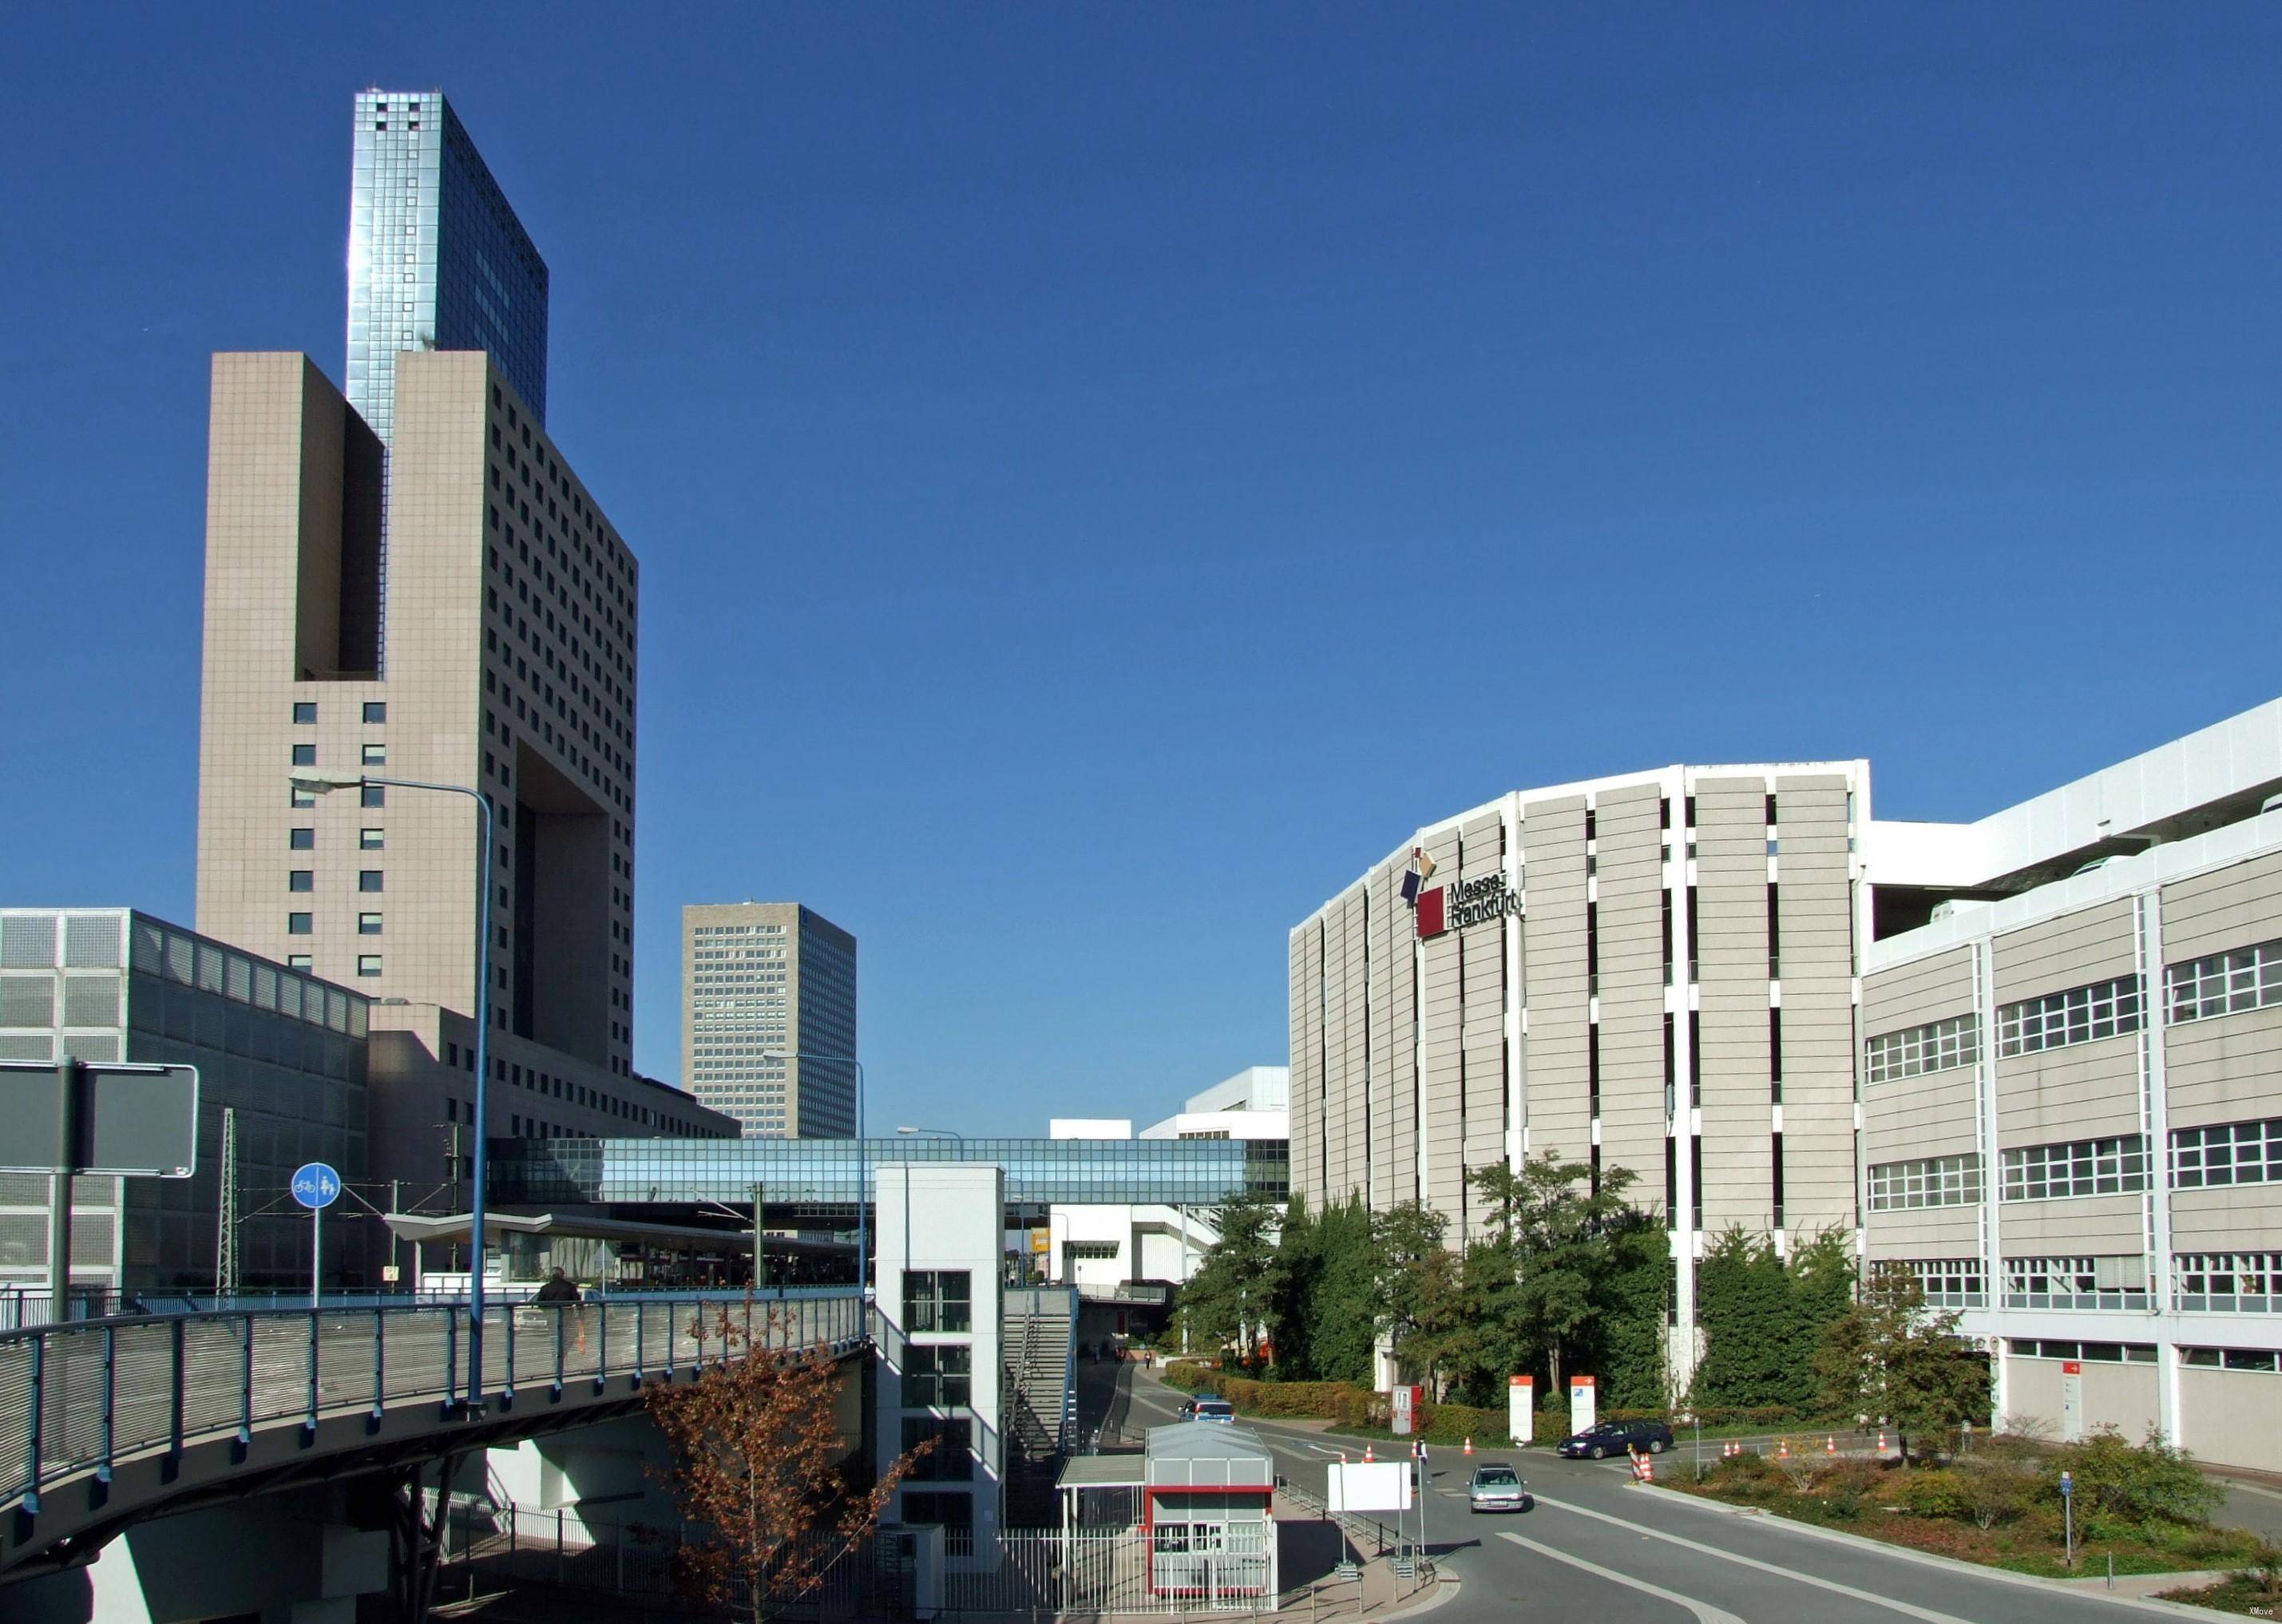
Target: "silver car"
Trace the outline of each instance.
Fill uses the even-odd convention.
[[[1491,1511],[1528,1511],[1533,1508],[1534,1499],[1512,1465],[1502,1463],[1486,1463],[1478,1465],[1471,1475],[1468,1493],[1471,1512],[1478,1513]]]

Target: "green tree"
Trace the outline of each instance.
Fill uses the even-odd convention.
[[[1494,1268],[1510,1269],[1512,1289],[1496,1297],[1509,1346],[1541,1349],[1553,1392],[1561,1392],[1572,1354],[1588,1348],[1618,1303],[1618,1285],[1635,1259],[1631,1240],[1652,1227],[1650,1219],[1625,1199],[1635,1175],[1623,1168],[1604,1169],[1595,1188],[1589,1163],[1562,1161],[1550,1151],[1528,1159],[1517,1172],[1501,1164],[1478,1169],[1471,1177],[1491,1208],[1498,1239],[1482,1245],[1495,1248]]]
[[[1182,1293],[1182,1307],[1191,1334],[1215,1348],[1234,1348],[1246,1369],[1259,1364],[1259,1348],[1281,1288],[1285,1264],[1276,1238],[1279,1216],[1273,1203],[1247,1195],[1216,1208],[1214,1220],[1219,1237]]]
[[[1705,1337],[1704,1356],[1694,1376],[1693,1395],[1699,1404],[1736,1407],[1798,1403],[1812,1396],[1812,1340],[1801,1346],[1806,1323],[1790,1275],[1769,1239],[1751,1236],[1732,1226],[1708,1246],[1696,1274],[1697,1321]]]
[[[1813,1364],[1825,1401],[1836,1410],[1881,1418],[1897,1429],[1905,1459],[1910,1434],[1940,1433],[1987,1415],[1990,1399],[1987,1364],[1955,1332],[1960,1317],[1954,1311],[1929,1311],[1915,1276],[1898,1265],[1874,1269],[1853,1306],[1823,1330]]]
[[[1401,1355],[1412,1337],[1423,1337],[1418,1354],[1429,1359],[1447,1308],[1449,1259],[1442,1243],[1446,1223],[1441,1214],[1414,1200],[1371,1215],[1373,1266],[1370,1297],[1376,1333],[1387,1338]]]

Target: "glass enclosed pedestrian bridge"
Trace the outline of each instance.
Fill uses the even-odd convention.
[[[1158,1205],[1210,1208],[1246,1196],[1282,1202],[1289,1193],[1288,1141],[1234,1139],[924,1138],[901,1137],[860,1140],[796,1139],[687,1140],[656,1138],[494,1139],[490,1147],[490,1198],[499,1204],[672,1207],[703,1202],[763,1205],[827,1213],[850,1211],[874,1193],[878,1168],[905,1163],[987,1163],[1003,1169],[1010,1221],[1033,1223],[1054,1205]]]

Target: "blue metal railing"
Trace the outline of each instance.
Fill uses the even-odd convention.
[[[465,1302],[401,1299],[81,1319],[0,1334],[0,1510],[38,1513],[40,1491],[63,1478],[89,1470],[106,1481],[117,1459],[162,1448],[178,1456],[190,1441],[226,1434],[250,1444],[257,1427],[296,1421],[313,1434],[327,1413],[362,1410],[376,1419],[392,1407],[434,1402],[441,1421],[455,1418],[464,1400],[454,1387],[470,1322]],[[654,1376],[697,1371],[730,1354],[715,1321],[724,1310],[761,1345],[788,1350],[823,1345],[841,1353],[860,1344],[867,1332],[863,1302],[854,1288],[746,1297],[741,1292],[597,1295],[579,1304],[486,1303],[485,1390],[490,1403],[505,1407],[536,1388],[555,1395],[583,1380],[600,1395],[615,1380],[634,1389]]]

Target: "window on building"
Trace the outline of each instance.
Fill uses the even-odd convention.
[[[2006,1201],[2042,1200],[2144,1191],[2147,1185],[2147,1157],[2144,1135],[2131,1135],[2011,1148],[2001,1151],[2001,1197]]]
[[[360,871],[358,887],[360,893],[377,893],[384,890],[384,871],[366,870]]]
[[[2282,1309],[2282,1252],[2174,1255],[2174,1279],[2182,1311],[2270,1312]]]
[[[2016,1356],[2104,1363],[2156,1363],[2156,1350],[2153,1344],[2090,1342],[2048,1339],[2009,1339],[2006,1347]]]
[[[317,707],[314,703],[304,702],[295,702],[291,708],[292,720],[295,725],[314,725],[317,719]]]
[[[915,1481],[969,1481],[974,1476],[971,1420],[928,1417],[906,1417],[901,1422],[902,1449],[907,1453],[931,1441],[934,1447],[917,1461],[910,1476]]]
[[[356,972],[360,977],[374,977],[382,975],[382,956],[377,954],[363,954],[357,957]]]
[[[1870,1207],[1873,1211],[1974,1204],[1983,1196],[1981,1159],[1977,1152],[1956,1155],[1878,1164],[1868,1169]]]
[[[2275,1371],[2278,1367],[2278,1356],[2275,1350],[2188,1347],[2180,1350],[2183,1364],[2187,1366],[2244,1371]]]
[[[907,1345],[903,1388],[904,1402],[908,1407],[954,1408],[971,1403],[971,1349],[964,1345]]]
[[[297,785],[290,788],[289,792],[290,804],[296,809],[314,807],[315,794]]]
[[[314,851],[315,832],[313,827],[298,826],[289,829],[289,849],[295,851]]]
[[[315,745],[298,743],[291,746],[291,765],[299,766],[314,765],[316,758]]]
[[[288,913],[287,934],[297,936],[306,936],[313,934],[313,915],[309,913],[299,912]]]
[[[2139,977],[2134,975],[2039,996],[2001,1006],[1997,1013],[1999,1057],[2007,1057],[2131,1033],[2140,1029],[2142,1000]]]
[[[376,912],[364,912],[358,914],[358,930],[360,935],[373,936],[383,934],[383,915]]]
[[[2005,1307],[2016,1309],[2146,1309],[2149,1299],[2146,1258],[2137,1254],[2098,1256],[2005,1258]]]
[[[1867,1083],[1876,1084],[1919,1076],[1975,1063],[1979,1042],[1977,1016],[1968,1014],[1874,1037],[1867,1044],[1865,1076]]]
[[[385,702],[365,702],[362,705],[362,721],[367,724],[384,724],[387,719],[387,707]]]
[[[1985,1306],[1985,1287],[1981,1260],[1977,1257],[1894,1260],[1881,1266],[1904,1271],[1915,1279],[1929,1306],[1939,1308],[1978,1308]]]
[[[921,1491],[905,1490],[902,1497],[903,1520],[905,1526],[940,1526],[943,1530],[943,1549],[946,1556],[970,1556],[974,1550],[973,1496],[965,1492]]]
[[[361,786],[360,804],[364,808],[383,808],[386,803],[386,787],[376,785]]]
[[[904,1330],[908,1333],[934,1332],[966,1332],[971,1330],[971,1274],[966,1270],[908,1270],[904,1275]]]
[[[307,970],[313,968],[313,957],[308,954],[289,954],[286,960],[288,967],[301,970]]]
[[[2166,1000],[2170,1022],[2177,1024],[2282,1003],[2282,940],[2270,941],[2169,966],[2166,973]]]
[[[312,892],[314,889],[314,871],[304,869],[289,870],[288,887],[290,892]]]
[[[2282,1117],[2172,1131],[2170,1137],[2171,1182],[2176,1188],[2195,1188],[2282,1181]]]
[[[385,843],[384,828],[372,827],[366,827],[360,829],[359,845],[361,850],[376,851],[384,849]]]
[[[362,745],[361,750],[361,764],[367,766],[384,765],[386,762],[386,746],[381,742],[369,742]]]

